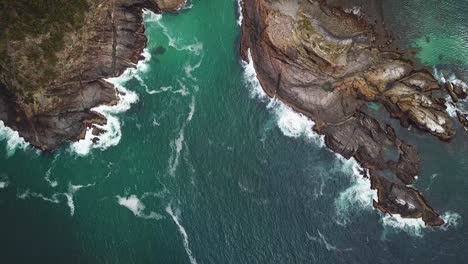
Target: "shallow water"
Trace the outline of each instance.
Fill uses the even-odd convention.
[[[369,183],[356,175],[357,163],[343,160],[323,147],[323,140],[308,129],[313,123],[280,103],[266,98],[258,86],[252,66],[240,62],[238,51],[240,33],[236,1],[193,1],[193,6],[178,16],[145,14],[149,44],[146,63],[116,81],[131,95],[133,90],[139,99],[132,97],[126,102],[133,103],[127,112],[111,111],[116,120],[112,132],[97,149],[89,149],[85,142],[65,148],[53,156],[40,155],[23,144],[13,147],[19,139],[5,128],[0,127],[0,132],[8,138],[0,143],[0,208],[2,215],[0,222],[0,254],[5,263],[37,262],[98,263],[449,263],[457,263],[468,255],[466,251],[468,231],[463,222],[468,216],[468,162],[468,138],[460,128],[454,145],[446,145],[425,135],[402,129],[397,132],[422,151],[423,170],[416,185],[425,195],[431,204],[452,221],[445,229],[433,230],[422,228],[421,222],[385,217],[371,207],[373,194],[369,189]],[[440,31],[424,26],[417,35],[408,34],[408,45],[418,45],[420,38]],[[458,74],[464,69],[448,60],[442,64],[430,64]],[[400,29],[411,33],[423,25],[415,22]],[[446,7],[458,10],[464,1],[452,2]],[[406,15],[415,15],[414,9],[405,8]],[[427,9],[437,13],[439,8],[429,5]],[[445,32],[458,37],[459,31]],[[464,43],[458,41],[453,50]],[[458,25],[458,20],[448,20]]]

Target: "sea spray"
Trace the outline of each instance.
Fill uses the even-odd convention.
[[[13,130],[5,125],[3,121],[0,121],[0,141],[6,140],[6,147],[7,157],[10,157],[14,155],[17,149],[20,149],[25,150],[28,148],[29,144],[21,137],[20,137],[18,132]]]

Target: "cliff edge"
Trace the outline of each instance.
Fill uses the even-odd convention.
[[[91,128],[95,124],[104,124],[107,119],[90,109],[103,104],[112,105],[119,101],[118,92],[106,79],[120,76],[127,68],[136,66],[147,43],[144,31],[142,9],[148,9],[156,13],[177,11],[185,5],[186,0],[78,0],[74,1],[60,0],[36,0],[32,1],[20,0],[5,0],[0,3],[0,119],[28,142],[43,151],[53,151],[65,143],[84,138],[87,128]],[[93,133],[100,133],[97,128]]]

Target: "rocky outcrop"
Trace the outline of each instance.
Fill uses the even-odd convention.
[[[375,207],[386,213],[398,213],[405,217],[422,217],[426,224],[437,226],[443,223],[438,214],[433,211],[418,192],[406,186],[415,182],[420,170],[420,163],[417,150],[397,137],[392,127],[371,116],[365,111],[367,102],[375,102],[385,107],[392,117],[399,119],[402,126],[412,125],[445,141],[451,140],[455,133],[451,120],[445,109],[443,97],[444,90],[429,71],[416,68],[409,59],[398,53],[379,49],[372,26],[364,19],[342,9],[330,6],[319,0],[244,0],[241,51],[244,60],[253,59],[258,78],[264,90],[269,96],[278,98],[296,110],[310,117],[315,123],[314,130],[324,135],[327,147],[347,158],[354,158],[373,175],[379,172],[387,176],[372,176],[373,187],[379,191],[379,201],[375,203]],[[415,207],[409,211],[398,205],[402,201]],[[395,183],[389,184],[387,179],[391,179]]]
[[[42,39],[50,37],[46,34],[32,37],[26,36],[26,41],[7,40],[8,59],[0,61],[0,119],[8,126],[17,131],[27,142],[44,151],[53,151],[65,143],[83,138],[87,127],[91,127],[94,123],[106,123],[105,118],[90,109],[103,104],[115,104],[119,99],[117,90],[105,79],[120,76],[128,67],[135,67],[137,62],[142,59],[141,54],[147,42],[144,32],[142,9],[146,8],[155,12],[168,11],[177,11],[185,4],[186,0],[101,0],[99,1],[88,1],[87,9],[79,27],[65,33],[63,37],[64,47],[47,58],[42,54],[44,49],[37,49],[38,56],[29,56],[29,51],[40,46]]]

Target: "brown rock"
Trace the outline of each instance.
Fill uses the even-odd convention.
[[[364,168],[379,171],[384,171],[396,175],[400,182],[397,186],[409,193],[407,197],[418,197],[420,209],[425,212],[424,220],[431,225],[441,224],[434,215],[430,216],[427,204],[421,202],[421,196],[407,190],[405,184],[414,183],[420,169],[420,163],[417,151],[414,147],[401,141],[390,126],[383,124],[363,111],[363,107],[368,100],[382,104],[392,117],[400,119],[401,123],[406,126],[410,124],[443,140],[453,139],[455,132],[451,120],[445,109],[443,98],[435,96],[434,92],[442,89],[429,70],[417,70],[408,58],[404,57],[400,53],[380,50],[372,28],[364,19],[345,12],[337,6],[331,7],[319,0],[299,1],[244,0],[241,48],[241,54],[244,60],[248,60],[250,51],[260,84],[269,96],[274,96],[315,121],[315,130],[324,135],[327,147],[347,158],[354,157]],[[393,213],[397,212],[400,207],[396,207]],[[416,215],[408,213],[408,218]]]
[[[53,151],[65,143],[83,138],[87,127],[94,123],[99,124],[105,123],[105,118],[89,109],[105,104],[116,104],[119,99],[117,89],[104,79],[120,76],[128,67],[135,67],[147,42],[144,32],[142,8],[146,8],[155,12],[168,11],[177,11],[185,4],[185,0],[121,0],[103,1],[88,1],[89,6],[81,26],[65,33],[63,40],[66,45],[53,56],[57,59],[53,67],[48,63],[42,67],[38,65],[26,56],[31,49],[29,43],[34,46],[43,36],[38,36],[30,41],[16,41],[12,40],[7,43],[9,49],[8,60],[0,61],[0,118],[6,125],[19,132],[20,136],[33,145],[45,151]],[[22,76],[28,76],[28,83],[35,88],[30,92],[24,94],[26,82],[20,80]],[[13,64],[5,61],[16,61]]]

